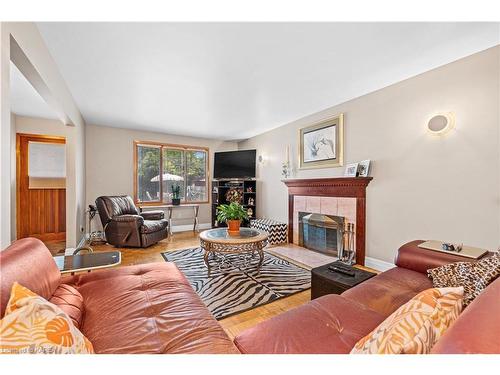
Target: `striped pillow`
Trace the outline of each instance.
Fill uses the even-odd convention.
[[[88,354],[93,353],[93,348],[90,342],[73,324],[67,314],[53,304],[17,283],[13,283],[11,294],[4,317],[0,322],[0,353],[9,354],[52,354],[65,353],[69,354],[76,353]]]
[[[433,346],[446,330],[458,317],[462,310],[463,292],[463,287],[455,288],[431,288],[420,293],[397,310],[369,334],[357,342],[351,352],[353,354],[428,354]]]

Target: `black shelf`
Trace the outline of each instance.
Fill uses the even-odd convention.
[[[216,217],[217,215],[217,205],[226,204],[230,203],[226,200],[225,195],[229,189],[233,188],[242,189],[243,193],[243,199],[242,206],[248,209],[252,209],[252,214],[249,219],[253,219],[257,218],[256,207],[257,200],[256,195],[256,189],[257,187],[256,180],[252,179],[247,179],[243,180],[212,180],[212,227],[226,227],[226,223],[217,223]],[[247,220],[243,220],[242,226],[249,227],[251,221]],[[248,201],[250,198],[254,200],[254,205],[247,205]]]

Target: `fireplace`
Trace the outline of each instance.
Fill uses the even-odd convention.
[[[299,245],[302,229],[299,220],[299,213],[317,213],[327,216],[334,216],[344,218],[344,230],[348,230],[344,240],[346,248],[354,250],[356,264],[364,265],[365,255],[366,211],[366,189],[372,178],[368,177],[336,177],[332,178],[296,179],[287,179],[283,181],[288,188],[288,241]],[[337,251],[341,248],[337,245]]]
[[[343,237],[343,231],[345,218],[339,216],[305,212],[299,212],[299,245],[309,249],[333,256],[338,257],[341,249]]]

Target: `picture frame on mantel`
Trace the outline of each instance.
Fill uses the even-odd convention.
[[[330,168],[343,166],[343,128],[344,124],[343,113],[323,120],[303,128],[299,129],[299,169]]]

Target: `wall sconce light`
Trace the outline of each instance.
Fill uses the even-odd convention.
[[[438,114],[433,116],[427,123],[427,127],[430,132],[435,135],[443,135],[450,131],[454,127],[455,123],[455,119],[453,113]]]
[[[262,155],[262,154],[258,156],[258,161],[260,164],[264,164],[266,160],[266,159],[265,155]]]

